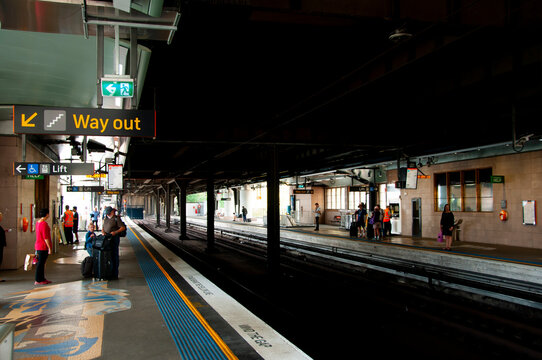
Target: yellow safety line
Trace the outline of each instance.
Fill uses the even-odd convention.
[[[155,257],[149,250],[131,227],[128,227],[136,237],[141,244],[145,249],[168,280],[173,287],[181,297],[186,304],[192,312],[209,334],[212,337],[228,359],[238,359],[220,337],[208,323],[177,285],[167,272],[161,265]]]

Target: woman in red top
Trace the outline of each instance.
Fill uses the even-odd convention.
[[[40,218],[36,224],[36,238],[35,249],[37,252],[38,259],[38,263],[36,268],[35,279],[35,285],[46,285],[52,282],[46,279],[44,273],[45,265],[48,255],[52,253],[51,231],[49,226],[46,221],[48,220],[49,216],[49,209],[42,209],[39,214]]]

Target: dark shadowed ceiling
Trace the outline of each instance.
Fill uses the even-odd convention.
[[[542,132],[542,2],[534,0],[229,0],[164,0],[161,15],[150,20],[170,25],[179,11],[182,15],[170,45],[165,42],[171,34],[167,32],[139,31],[139,45],[152,52],[139,105],[139,109],[157,109],[157,137],[153,139],[134,138],[130,139],[125,171],[132,189],[145,182],[151,186],[176,180],[189,182],[189,192],[204,190],[207,177],[212,177],[217,185],[235,185],[264,179],[269,170],[273,152],[277,154],[278,168],[282,177],[403,160],[430,154],[505,142],[531,134],[530,139],[538,141]],[[89,1],[89,15],[125,19],[124,13],[111,10],[111,1]],[[82,25],[75,21],[52,32],[82,33]],[[129,18],[150,21],[148,17],[132,10]],[[41,31],[30,21],[19,30]],[[5,16],[3,27],[15,26],[11,16]],[[75,1],[53,1],[63,9]],[[45,6],[47,2],[25,0],[28,4]],[[88,26],[89,35],[96,32],[92,24]],[[67,18],[58,13],[59,23]],[[7,0],[6,4],[20,4],[13,0]]]
[[[431,153],[512,140],[514,131],[518,137],[530,133],[541,134],[541,34],[542,3],[535,1],[453,1],[448,0],[388,1],[191,1],[181,2],[182,20],[172,45],[144,42],[153,52],[141,106],[157,108],[158,136],[156,140],[132,139],[129,155],[129,173],[131,178],[188,179],[194,188],[205,185],[204,179],[211,173],[217,183],[232,183],[264,177],[268,170],[272,151],[278,151],[278,166],[283,176],[365,165]],[[390,35],[400,28],[413,36],[391,41]]]

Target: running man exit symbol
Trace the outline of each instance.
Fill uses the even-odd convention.
[[[130,87],[128,83],[120,83],[120,88],[121,96],[130,96]]]
[[[101,84],[102,92],[102,96],[121,97],[132,97],[134,90],[134,84],[133,79],[122,79],[106,78],[102,78]]]

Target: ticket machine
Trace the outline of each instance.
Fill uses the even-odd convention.
[[[391,233],[397,235],[397,234],[401,234],[401,226],[400,211],[400,207],[399,203],[390,203],[391,217],[390,221],[391,223]]]

